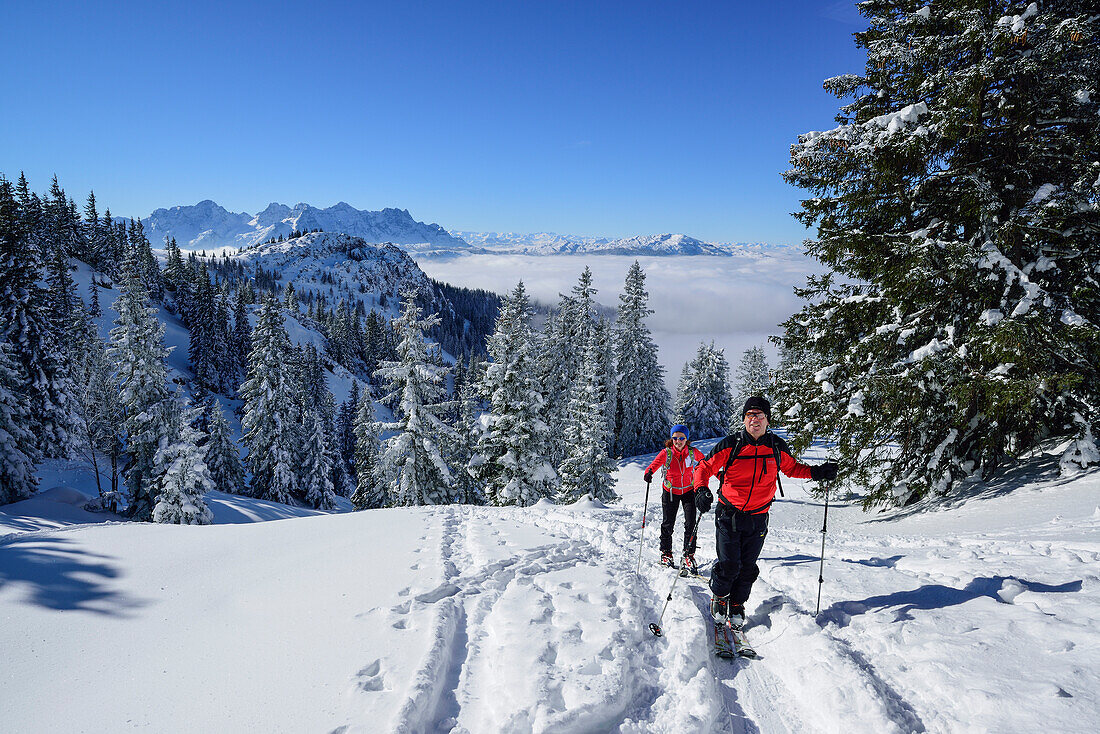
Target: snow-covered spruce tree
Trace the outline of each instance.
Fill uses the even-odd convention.
[[[86,319],[82,302],[76,292],[76,286],[71,273],[68,257],[61,248],[55,245],[46,266],[46,279],[48,286],[45,293],[45,305],[48,316],[53,326],[56,344],[63,351],[67,365],[72,365],[76,344]]]
[[[44,245],[43,254],[49,262],[56,253],[60,252],[62,257],[66,262],[69,257],[76,257],[87,260],[87,250],[83,229],[74,203],[68,198],[55,175],[52,179],[49,194],[43,198],[43,216],[40,221]]]
[[[135,259],[137,272],[144,283],[151,299],[158,302],[163,298],[162,276],[150,243],[145,235],[144,227],[140,219],[136,220],[131,219],[128,231],[128,238],[129,252]]]
[[[102,310],[99,298],[99,287],[97,281],[93,278],[90,284],[90,301],[88,309],[88,315],[93,318],[99,318],[102,314]]]
[[[242,284],[238,287],[234,300],[234,308],[233,329],[230,341],[230,364],[235,368],[232,373],[238,375],[246,375],[248,366],[248,356],[251,350],[251,327],[247,315],[247,305],[250,301],[247,288]]]
[[[358,510],[379,508],[385,505],[384,489],[378,482],[378,459],[381,449],[378,425],[375,420],[374,405],[369,390],[365,390],[359,403],[354,422],[355,445],[354,456],[356,487],[351,496],[352,505]]]
[[[232,494],[241,494],[245,487],[244,467],[239,455],[237,446],[233,439],[228,421],[223,413],[215,396],[209,396],[206,406],[206,418],[209,429],[209,438],[205,446],[205,459],[213,486],[215,490]]]
[[[215,330],[213,293],[206,267],[202,266],[194,270],[193,284],[195,289],[186,311],[186,320],[189,330],[189,361],[199,389],[218,391],[220,386],[217,371],[217,356],[214,349],[214,334]]]
[[[742,429],[742,424],[739,412],[747,399],[752,396],[764,396],[770,400],[772,396],[771,377],[766,355],[762,347],[756,346],[745,351],[738,365],[734,382],[733,413],[731,417],[730,433]]]
[[[586,349],[582,352],[580,369],[572,389],[569,404],[568,417],[563,436],[567,456],[559,468],[561,484],[557,499],[561,502],[573,502],[587,495],[604,502],[616,499],[611,474],[616,466],[607,453],[608,431],[605,408],[606,402],[603,382],[599,373],[602,345],[599,341],[599,332],[594,329]]]
[[[596,372],[601,388],[603,417],[606,425],[605,438],[605,450],[609,455],[613,455],[617,423],[617,397],[618,379],[615,357],[614,333],[610,321],[600,316],[592,326],[591,344],[596,362]]]
[[[573,385],[579,372],[581,359],[595,324],[595,295],[597,291],[592,285],[593,277],[590,268],[585,267],[570,295],[561,294],[557,313],[547,319],[541,346],[538,371],[546,406],[546,420],[553,430],[560,431],[568,422],[568,408]],[[566,456],[562,442],[550,442],[549,457],[554,465],[560,464]]]
[[[495,329],[487,343],[490,359],[479,385],[479,391],[488,403],[488,429],[480,436],[470,464],[471,473],[490,504],[527,506],[553,494],[557,485],[557,477],[549,458],[550,430],[543,416],[544,401],[536,373],[535,336],[530,324],[531,312],[529,300],[522,282],[502,302]]]
[[[337,493],[343,496],[350,496],[356,484],[354,461],[356,437],[354,428],[356,415],[361,397],[361,393],[358,380],[353,380],[352,387],[347,401],[341,404],[337,414],[335,425],[336,445],[338,456],[344,467],[345,487],[336,487]]]
[[[333,440],[331,436],[332,418],[335,409],[316,347],[310,343],[298,350],[296,378],[298,394],[296,399],[299,441],[298,481],[299,493],[298,498],[306,502],[307,486],[315,479],[310,475],[320,461],[309,453],[317,448],[311,443],[314,429],[312,423],[315,414],[321,422],[321,434],[319,445],[327,455],[323,462],[330,475],[326,481],[332,485],[333,449]]]
[[[480,435],[480,402],[477,396],[478,385],[464,378],[458,384],[453,397],[458,406],[454,413],[453,426],[455,439],[448,456],[450,466],[454,467],[455,489],[460,501],[466,504],[482,505],[487,502],[483,486],[470,474],[469,465],[476,453]],[[455,369],[462,369],[460,359]]]
[[[185,406],[177,406],[171,411],[169,435],[162,441],[156,453],[156,464],[164,469],[157,481],[156,503],[152,513],[153,522],[169,524],[200,525],[211,524],[214,515],[204,501],[205,493],[214,489],[204,457],[204,450],[197,445],[202,433],[191,426],[196,416],[196,410]]]
[[[815,373],[824,366],[822,356],[815,353],[803,344],[795,342],[785,342],[782,337],[774,336],[770,340],[778,346],[779,356],[778,364],[773,373],[772,396],[772,416],[769,423],[772,428],[781,427],[786,430],[791,430],[787,414],[795,415],[800,411],[800,406],[797,402],[798,387],[809,373]],[[792,443],[797,437],[792,433],[788,436]],[[740,406],[735,406],[739,412]]]
[[[784,178],[811,192],[797,217],[818,230],[807,251],[836,272],[811,279],[799,293],[808,303],[786,323],[782,343],[806,350],[812,358],[784,386],[785,417],[796,434],[793,448],[800,451],[817,433],[836,435],[845,479],[870,488],[866,506],[910,502],[930,492],[945,493],[969,475],[987,476],[1049,439],[1072,439],[1071,451],[1082,457],[1096,454],[1094,438],[1100,417],[1100,173],[1100,54],[1096,54],[1100,17],[1091,3],[909,2],[875,0],[859,4],[870,25],[855,41],[868,52],[865,73],[826,80],[825,88],[853,101],[841,107],[834,130],[803,134],[791,151],[792,166]]]
[[[687,426],[693,439],[702,439],[725,435],[734,414],[733,398],[730,386],[730,369],[722,349],[716,348],[713,342],[709,344],[700,343],[696,356],[684,367],[678,387],[675,414],[676,422]]]
[[[416,290],[402,292],[402,315],[395,323],[400,340],[397,347],[398,361],[383,361],[375,374],[385,384],[387,393],[384,400],[395,405],[395,421],[382,426],[383,430],[396,431],[394,435],[384,441],[378,458],[376,480],[384,488],[387,506],[404,506],[450,504],[456,500],[451,472],[443,456],[443,447],[452,430],[438,416],[451,409],[450,403],[443,400],[446,394],[446,368],[433,364],[423,334],[441,321],[437,314],[421,319],[421,311],[416,302]]]
[[[138,272],[139,262],[132,251],[122,265],[123,277],[122,292],[113,304],[118,316],[111,331],[108,357],[117,367],[116,379],[120,389],[120,400],[125,412],[126,453],[128,460],[124,473],[129,495],[128,516],[144,521],[152,520],[158,485],[164,468],[157,460],[158,447],[171,435],[174,406],[174,399],[169,388],[166,361],[170,351],[163,343],[165,327],[156,317],[156,310],[150,307],[148,291]]]
[[[248,449],[247,464],[251,472],[249,491],[253,497],[288,503],[297,491],[296,461],[298,444],[296,399],[297,389],[289,364],[294,351],[284,326],[278,303],[273,297],[263,303],[256,327],[253,332],[248,377],[241,389],[244,404],[242,422],[244,433],[243,440]]]
[[[85,215],[82,225],[84,240],[87,244],[87,251],[89,255],[88,262],[93,268],[103,269],[107,261],[107,237],[99,218],[94,192],[89,192],[84,211]]]
[[[667,433],[667,423],[671,398],[664,384],[664,370],[657,360],[657,348],[645,320],[653,311],[648,308],[648,294],[645,288],[645,273],[636,260],[628,272],[618,311],[616,323],[615,348],[618,376],[615,455],[630,456],[657,451],[662,446]]]
[[[81,440],[77,443],[80,455],[91,462],[95,475],[98,494],[102,497],[104,493],[98,454],[106,452],[110,444],[109,438],[113,438],[123,417],[122,406],[118,399],[119,390],[114,374],[114,367],[108,359],[106,345],[100,337],[98,327],[91,319],[84,318],[80,331],[74,334],[74,347],[71,360],[75,404],[82,429]]]
[[[175,238],[166,236],[165,240],[166,256],[166,261],[163,273],[164,288],[174,294],[178,293],[180,287],[190,276]],[[177,297],[176,302],[177,313],[183,313],[180,309],[181,301]]]
[[[333,483],[332,457],[330,453],[324,423],[319,411],[311,410],[308,414],[308,420],[306,426],[306,439],[302,459],[305,502],[312,507],[324,510],[332,510],[336,508],[336,496]]]
[[[37,205],[37,197],[24,189],[27,184],[22,176],[20,196],[17,202],[11,183],[0,175],[0,339],[12,347],[12,357],[19,366],[19,373],[25,381],[21,391],[28,406],[29,426],[40,454],[48,458],[62,458],[70,456],[79,428],[77,422],[72,387],[56,329],[47,312],[45,292],[39,283],[41,262],[38,254],[43,237],[37,215],[27,208]]]
[[[107,346],[98,336],[98,327],[93,323],[89,323],[87,337],[84,342],[77,375],[74,381],[81,422],[84,428],[83,448],[92,463],[100,496],[107,503],[100,506],[116,506],[120,496],[118,492],[119,461],[123,453],[125,406],[121,399],[116,365],[110,359]],[[109,493],[104,490],[101,480],[101,470],[98,455],[102,455],[109,461],[111,483]]]
[[[228,292],[224,289],[215,289],[214,326],[212,338],[217,372],[217,383],[219,391],[226,394],[233,394],[239,385],[239,375],[233,353],[232,343],[233,339],[230,327]]]
[[[30,430],[32,424],[21,392],[25,381],[20,374],[18,365],[12,355],[12,349],[6,342],[0,341],[0,505],[28,498],[37,490],[37,480],[34,473],[39,454],[35,439]]]
[[[561,295],[558,310],[550,314],[545,321],[536,359],[537,382],[544,399],[544,421],[559,432],[565,424],[569,393],[574,377],[574,361],[572,337],[567,324],[571,318],[566,314],[575,307],[569,296]],[[558,465],[565,457],[564,445],[557,441],[549,443],[547,456],[552,466]]]

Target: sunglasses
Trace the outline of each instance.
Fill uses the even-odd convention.
[[[758,411],[750,411],[744,414],[745,419],[752,420],[758,420],[766,417],[764,412]]]
[[[674,441],[687,441],[686,437],[678,436],[673,436],[672,439]]]

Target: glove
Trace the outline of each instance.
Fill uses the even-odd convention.
[[[644,475],[644,479],[647,484],[651,482],[652,478],[652,472],[645,472]]]
[[[834,462],[825,462],[823,464],[811,467],[811,479],[815,481],[830,481],[836,479],[838,472],[838,464]]]
[[[695,506],[700,515],[705,514],[711,507],[713,503],[713,497],[712,493],[708,487],[701,487],[696,489],[695,496]]]

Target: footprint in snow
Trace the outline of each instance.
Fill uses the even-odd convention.
[[[425,603],[435,603],[445,598],[453,596],[460,591],[459,587],[450,583],[444,583],[435,589],[415,597],[418,602]]]
[[[383,691],[385,687],[385,679],[381,669],[381,661],[377,659],[361,669],[356,675],[356,685],[360,691],[371,692]]]

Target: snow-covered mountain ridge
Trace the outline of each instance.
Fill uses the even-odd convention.
[[[485,252],[533,255],[636,255],[659,256],[673,255],[752,256],[760,257],[770,253],[791,251],[792,246],[760,243],[717,243],[707,242],[682,234],[643,235],[626,238],[585,237],[546,232],[524,234],[516,233],[474,232],[451,229],[451,233]]]
[[[487,233],[452,231],[455,236],[486,250],[519,254],[547,255],[552,254],[606,254],[623,255],[636,254],[659,255],[724,255],[729,253],[724,247],[710,243],[706,243],[683,234],[668,234],[648,235],[617,239],[611,238],[584,237],[551,233],[518,234],[514,233]]]
[[[274,202],[256,215],[230,212],[212,200],[204,200],[195,205],[156,209],[143,222],[147,236],[157,247],[168,236],[174,237],[181,249],[213,251],[222,248],[247,248],[268,240],[317,229],[359,237],[369,243],[393,243],[416,255],[443,257],[472,254],[689,256],[695,255],[760,257],[796,249],[792,246],[757,243],[711,243],[683,234],[666,233],[623,238],[591,237],[544,232],[524,234],[446,230],[442,226],[416,221],[406,209],[387,208],[377,211],[359,210],[344,202],[322,209],[300,202],[293,207]]]
[[[272,203],[255,215],[230,212],[212,200],[205,200],[195,205],[156,209],[143,223],[147,237],[156,245],[167,236],[174,237],[182,250],[211,250],[227,247],[248,247],[275,237],[286,237],[295,231],[307,231],[318,229],[357,236],[370,243],[390,242],[401,245],[422,244],[461,249],[467,248],[466,243],[453,237],[437,224],[425,224],[414,219],[406,209],[387,208],[377,211],[358,210],[344,202],[322,209],[300,202],[292,208],[284,204]]]
[[[353,308],[361,305],[364,311],[375,310],[390,317],[396,316],[396,306],[404,291],[412,289],[420,294],[422,304],[442,318],[439,330],[431,335],[450,354],[466,353],[472,346],[482,349],[480,342],[488,327],[484,324],[475,324],[479,316],[462,310],[420,267],[406,251],[392,243],[371,244],[361,237],[326,231],[309,233],[287,240],[274,242],[266,241],[229,255],[231,259],[244,263],[246,270],[258,267],[275,274],[280,289],[291,285],[300,299],[320,297],[333,306],[344,300]]]
[[[318,290],[322,274],[329,276],[337,285],[336,292],[342,290],[349,296],[366,293],[394,295],[405,286],[425,290],[432,290],[429,279],[406,252],[390,243],[372,245],[362,238],[342,233],[316,232],[280,242],[266,242],[254,245],[234,256],[238,261],[280,272],[282,283],[291,282],[299,293],[305,290]]]

